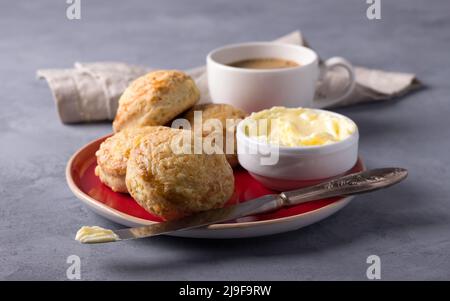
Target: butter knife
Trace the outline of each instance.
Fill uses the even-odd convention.
[[[407,170],[402,168],[381,168],[355,173],[340,177],[312,186],[295,190],[274,194],[267,195],[232,206],[200,212],[180,219],[157,223],[151,225],[132,228],[127,228],[113,231],[113,239],[106,239],[95,241],[89,241],[86,243],[100,243],[125,240],[142,238],[165,234],[176,231],[182,231],[236,219],[243,216],[252,215],[278,209],[282,207],[295,205],[311,201],[338,196],[352,195],[372,191],[393,185],[401,181],[407,177]]]

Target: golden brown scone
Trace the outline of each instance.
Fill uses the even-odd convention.
[[[224,155],[220,154],[209,155],[205,154],[188,154],[172,152],[172,141],[176,141],[187,130],[175,129],[168,131],[161,131],[143,138],[140,142],[132,151],[127,166],[126,185],[132,197],[146,210],[167,220],[174,219],[200,211],[221,207],[229,200],[234,191],[234,179],[233,172]]]
[[[200,93],[195,83],[191,77],[180,71],[170,70],[159,70],[147,74],[133,81],[130,85],[124,92],[119,100],[118,110],[113,124],[113,128],[115,132],[131,127],[151,125],[164,125],[181,113],[193,106],[199,99]]]
[[[222,124],[223,132],[222,132],[224,140],[223,141],[223,149],[226,156],[227,160],[232,167],[238,166],[237,152],[236,139],[235,140],[236,127],[232,126],[227,128],[226,125],[226,120],[229,119],[237,120],[244,119],[248,114],[241,110],[230,105],[226,104],[204,104],[196,105],[184,114],[183,118],[187,119],[190,122],[192,129],[194,125],[194,111],[202,111],[203,124],[209,119],[218,119]],[[228,131],[230,136],[234,137],[234,154],[226,154],[226,145],[225,141],[227,132]],[[203,137],[207,136],[213,132],[203,129]]]
[[[108,138],[101,144],[99,149],[96,153],[97,161],[97,165],[95,169],[95,174],[100,178],[101,182],[110,187],[113,191],[120,192],[127,192],[125,181],[126,168],[129,155],[134,144],[138,143],[141,136],[148,135],[158,131],[164,130],[169,128],[158,126],[147,126],[145,127],[126,129]]]

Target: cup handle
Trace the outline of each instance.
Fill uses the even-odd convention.
[[[349,96],[353,90],[355,86],[355,76],[352,65],[345,59],[341,57],[332,57],[324,62],[324,67],[321,73],[321,78],[325,78],[325,74],[329,71],[335,68],[343,68],[347,71],[348,75],[347,83],[344,90],[343,94],[339,96],[331,98],[324,97],[319,99],[315,99],[313,104],[315,108],[323,108],[328,107],[334,105],[338,103],[343,99]]]

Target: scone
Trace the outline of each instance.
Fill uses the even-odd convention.
[[[205,154],[195,154],[174,152],[172,146],[186,130],[176,129],[171,129],[167,131],[160,131],[141,139],[139,144],[133,149],[128,160],[126,176],[126,185],[131,196],[146,210],[167,220],[179,218],[197,212],[222,207],[230,198],[234,191],[234,179],[233,172],[224,155],[220,154],[209,155]]]
[[[229,126],[227,129],[226,121],[227,119],[238,120],[244,119],[247,115],[244,111],[227,104],[214,104],[211,103],[207,104],[203,104],[197,105],[192,108],[186,113],[184,114],[183,118],[187,119],[190,122],[192,129],[194,125],[194,111],[202,111],[202,115],[203,125],[209,119],[217,119],[221,122],[223,130],[223,149],[226,156],[227,160],[232,167],[238,166],[237,149],[235,136],[236,130],[236,126]],[[227,154],[226,149],[226,135],[228,131],[229,137],[233,137],[233,153]],[[203,129],[202,133],[204,137],[210,135],[212,131],[210,131]]]
[[[101,144],[99,149],[96,153],[97,161],[97,165],[95,169],[95,174],[100,178],[101,182],[110,187],[113,191],[120,192],[127,192],[125,181],[126,168],[129,155],[134,144],[138,142],[140,137],[159,131],[164,130],[169,128],[158,126],[146,126],[146,127],[126,129],[108,138]]]
[[[181,71],[167,70],[159,70],[147,74],[133,81],[120,98],[117,112],[113,124],[113,128],[115,132],[132,127],[158,125],[164,125],[181,113],[193,106],[199,99],[200,93],[193,79]]]

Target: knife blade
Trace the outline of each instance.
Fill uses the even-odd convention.
[[[242,216],[252,215],[278,209],[285,206],[290,206],[325,198],[363,193],[387,187],[395,184],[401,181],[407,177],[407,170],[402,168],[381,168],[360,172],[339,177],[313,186],[281,193],[267,195],[235,205],[227,206],[227,207],[200,212],[180,219],[157,223],[151,225],[132,228],[127,228],[113,231],[115,235],[114,239],[108,240],[90,241],[87,243],[100,243],[133,239],[149,237],[168,233],[176,231],[183,231],[208,225],[233,220]]]
[[[256,212],[261,207],[277,201],[278,195],[272,194],[274,195],[266,195],[250,201],[222,208],[199,212],[180,219],[158,223],[146,226],[131,228],[127,228],[114,231],[120,240],[132,239],[152,236],[196,228],[212,224],[232,220],[247,215],[252,212]]]

